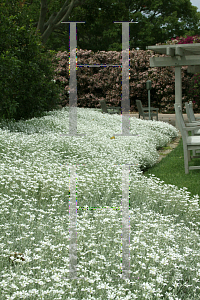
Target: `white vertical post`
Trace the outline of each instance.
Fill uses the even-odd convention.
[[[181,67],[179,66],[175,66],[175,103],[181,106],[181,112],[182,110],[182,82],[181,71]],[[178,129],[178,125],[176,115],[175,116],[175,125]]]
[[[77,233],[76,229],[77,219],[76,196],[76,166],[70,166],[70,191],[69,212],[69,232],[70,236],[69,253],[69,278],[72,279],[77,279]]]
[[[130,279],[130,253],[129,249],[130,239],[129,226],[130,228],[129,219],[129,165],[123,165],[122,174],[122,278],[126,279]]]
[[[129,23],[127,22],[123,22],[122,25],[122,135],[130,135],[130,112],[129,83],[129,69],[130,64],[129,59],[130,61],[129,54]],[[126,114],[127,112],[128,116],[124,114]]]
[[[115,135],[130,136],[135,136],[138,134],[130,134],[130,110],[129,87],[129,23],[139,23],[137,22],[113,22],[116,23],[122,23],[122,129],[122,134],[117,134]],[[70,64],[69,68],[70,80],[69,109],[69,134],[65,134],[65,136],[80,136],[86,134],[77,134],[77,91],[76,68],[76,53],[77,49],[76,40],[76,23],[86,23],[84,22],[61,22],[64,23],[70,23]],[[124,167],[122,174],[122,256],[123,274],[123,278],[129,278],[130,269],[129,256],[129,180],[129,165]],[[76,234],[77,208],[76,210],[76,182],[75,169],[72,165],[71,170],[70,179],[70,200],[69,209],[70,231],[70,241],[69,254],[70,258],[69,263],[69,268],[70,278],[77,279],[77,273],[76,269],[77,265],[77,252],[76,243],[77,239]],[[126,113],[129,112],[128,116],[123,115],[123,113]]]
[[[76,40],[77,36],[76,31],[76,23],[71,23],[70,26],[70,48],[69,69],[69,75],[70,73],[69,80],[69,130],[69,134],[73,134],[71,135],[77,134],[77,89],[76,68],[76,63],[77,65],[76,58],[76,52],[77,44]]]
[[[150,88],[148,91],[148,99],[149,113],[149,120],[151,120],[151,115],[150,104],[151,106],[150,101]]]
[[[129,248],[130,244],[130,229],[129,231],[130,226],[129,203],[129,165],[123,165],[122,172],[122,199],[121,203],[122,209],[122,236],[121,234],[122,240],[122,279],[130,279],[130,252]],[[76,189],[76,166],[72,165],[70,168],[70,189],[69,212],[69,232],[70,236],[69,253],[69,279],[84,279],[77,277],[77,226],[76,228],[77,220],[77,212]]]
[[[130,134],[130,109],[129,86],[129,69],[130,65],[129,60],[129,23],[139,23],[137,22],[113,22],[116,23],[122,23],[122,134],[114,134],[114,136],[135,136],[138,134]],[[63,134],[63,136],[78,135],[77,132],[77,91],[76,68],[76,51],[77,47],[76,38],[76,23],[86,23],[84,22],[74,22],[61,22],[64,23],[70,23],[70,65],[71,63],[70,70],[70,83],[69,106],[69,134]],[[128,113],[128,115],[123,115],[124,113]],[[84,133],[79,135],[85,135]],[[89,66],[88,64],[84,66]],[[91,65],[92,67],[95,65]]]
[[[77,89],[76,68],[77,62],[76,60],[77,44],[76,23],[86,23],[84,22],[61,22],[64,23],[70,23],[70,49],[69,70],[69,119],[69,134],[62,134],[62,136],[83,136],[87,134],[77,134]]]
[[[130,107],[129,88],[129,69],[130,65],[129,60],[130,60],[129,56],[129,47],[130,49],[129,42],[129,23],[139,23],[137,22],[113,22],[116,23],[122,23],[122,102],[121,100],[122,106],[122,134],[114,134],[114,136],[135,136],[138,134],[130,134]],[[128,112],[128,115],[124,115],[127,114]]]

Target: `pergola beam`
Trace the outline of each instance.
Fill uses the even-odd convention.
[[[185,56],[185,52],[184,49],[183,49],[180,47],[176,47],[175,50],[175,55],[178,56]]]
[[[166,55],[173,56],[175,55],[175,49],[173,49],[169,47],[167,47],[166,50]]]
[[[174,66],[175,68],[175,103],[180,105],[182,110],[182,86],[181,67],[184,66],[200,66],[200,43],[195,43],[197,44],[187,44],[165,45],[149,46],[145,49],[151,50],[157,53],[162,54],[169,55],[169,57],[154,57],[150,58],[150,67],[161,67]],[[177,119],[176,121],[176,128],[177,126]]]
[[[177,56],[171,57],[154,57],[150,58],[150,66],[153,67],[158,67],[175,66],[185,66],[196,65],[200,65],[200,55],[189,55],[191,56],[187,56],[179,57],[181,56],[175,57]]]
[[[192,55],[196,55],[200,54],[200,43],[195,43],[193,44],[186,44],[164,45],[150,46],[146,47],[146,49],[154,51],[157,53],[164,54],[166,54],[167,48],[171,49],[175,49],[173,50],[178,51],[183,50],[185,56]],[[180,50],[177,50],[178,49]]]

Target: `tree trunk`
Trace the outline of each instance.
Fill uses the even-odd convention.
[[[37,24],[36,34],[39,32],[41,35],[42,44],[44,45],[47,41],[52,32],[59,27],[61,22],[66,22],[69,20],[69,16],[73,8],[83,4],[86,0],[70,0],[66,0],[62,7],[58,13],[54,12],[46,23],[44,22],[48,7],[47,6],[47,0],[41,0],[41,7],[39,20]],[[70,4],[67,3],[71,2],[70,3]]]

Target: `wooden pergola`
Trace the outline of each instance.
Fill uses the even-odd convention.
[[[200,66],[200,43],[195,43],[197,44],[183,44],[167,45],[149,46],[145,48],[148,50],[152,50],[156,53],[165,54],[169,56],[170,57],[154,57],[150,58],[150,67],[159,67],[174,66],[175,68],[175,103],[179,104],[182,110],[182,86],[181,67],[184,66]],[[192,73],[195,73],[194,67],[192,71]],[[177,126],[177,118],[176,120],[176,128]],[[197,71],[200,72],[200,70]]]

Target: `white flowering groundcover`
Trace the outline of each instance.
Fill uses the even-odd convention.
[[[86,133],[86,136],[76,137],[60,136],[69,133],[69,107],[59,111],[48,112],[46,116],[25,121],[2,123],[0,131],[0,291],[0,299],[86,299],[181,299],[200,299],[200,248],[199,229],[200,221],[198,195],[191,197],[186,188],[180,189],[172,185],[166,185],[153,175],[149,178],[144,177],[140,168],[152,166],[156,163],[158,156],[156,149],[163,146],[178,134],[176,128],[164,122],[130,118],[130,131],[138,136],[126,137],[121,135],[111,139],[114,134],[121,134],[122,128],[121,115],[102,114],[98,111],[85,108],[77,108],[77,133]],[[122,271],[121,235],[122,231],[121,199],[122,195],[122,164],[133,164],[130,168],[130,272],[130,280],[124,280],[121,275]],[[77,164],[77,208],[100,207],[95,210],[77,210],[77,274],[80,280],[69,280],[69,199],[70,165]],[[15,253],[21,253],[21,256],[15,257]],[[119,210],[112,208],[117,206]]]

